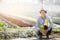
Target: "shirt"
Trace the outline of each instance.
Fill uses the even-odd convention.
[[[40,15],[38,18],[35,26],[37,30],[40,30],[39,25],[44,25],[45,19],[44,21]],[[52,27],[53,25],[53,23],[51,19],[47,14],[46,16],[47,21],[48,20],[50,24],[48,28],[49,31]]]

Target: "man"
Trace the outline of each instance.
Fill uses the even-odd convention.
[[[49,17],[50,16],[46,15],[47,11],[43,10],[41,10],[40,13],[40,15],[38,19],[37,18],[36,29],[38,30],[37,34],[39,35],[39,38],[42,38],[42,35],[46,35],[46,36],[48,39],[50,34],[51,34],[53,22],[52,21]]]

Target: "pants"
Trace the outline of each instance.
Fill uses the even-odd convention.
[[[51,34],[52,30],[52,27],[47,33],[46,35],[47,37]],[[42,34],[39,30],[37,33],[38,36],[42,36]]]

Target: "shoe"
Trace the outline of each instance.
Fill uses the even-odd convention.
[[[42,37],[42,36],[43,35],[39,36],[39,39],[43,38]]]
[[[47,35],[46,38],[49,38],[49,35]]]

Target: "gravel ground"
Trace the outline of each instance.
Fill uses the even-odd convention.
[[[17,38],[15,39],[10,39],[13,40],[60,40],[60,38],[55,38],[47,39],[43,39],[31,38]]]
[[[46,39],[45,37],[47,36],[43,36],[43,39],[33,38],[20,38],[10,39],[13,40],[60,40],[60,33],[56,33],[58,34],[53,34],[49,36],[51,38],[47,39],[49,38]]]

